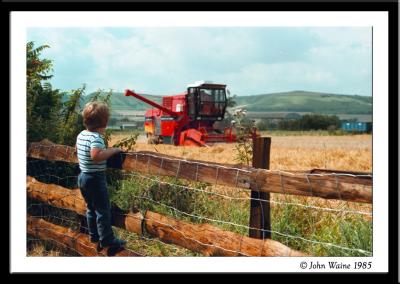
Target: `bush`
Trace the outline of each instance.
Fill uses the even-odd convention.
[[[278,125],[279,125],[279,129],[286,130],[328,130],[332,131],[340,128],[340,121],[338,117],[334,115],[331,116],[318,114],[307,114],[298,119],[286,120],[281,120]]]
[[[267,120],[263,119],[259,121],[256,125],[257,129],[261,131],[268,130],[269,127],[267,126],[269,125]]]

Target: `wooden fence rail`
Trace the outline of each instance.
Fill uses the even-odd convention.
[[[262,240],[244,236],[215,227],[209,224],[194,224],[174,219],[151,211],[147,211],[144,216],[140,213],[126,212],[114,206],[113,211],[114,226],[116,226],[138,234],[142,234],[143,227],[149,234],[167,243],[171,243],[208,256],[305,256],[306,254],[292,249],[276,241],[268,239]],[[70,210],[82,215],[86,213],[86,206],[83,198],[80,193],[79,189],[69,189],[56,185],[43,183],[38,181],[31,177],[27,177],[27,192],[29,197],[49,204],[53,206]]]
[[[98,250],[96,244],[90,242],[88,235],[78,232],[71,231],[71,230],[62,226],[56,225],[39,218],[27,215],[27,233],[32,236],[47,241],[54,243],[58,246],[61,246],[65,249],[78,253],[79,255],[86,256],[140,256],[139,254],[125,249],[121,249],[113,252],[109,249]]]
[[[333,173],[328,171],[316,170],[309,172],[296,172],[278,171],[214,163],[195,160],[186,160],[157,153],[149,152],[129,152],[115,156],[107,162],[110,167],[147,174],[170,176],[215,184],[261,191],[294,195],[319,197],[329,199],[336,199],[355,202],[372,203],[372,175],[368,173],[359,173],[347,172]],[[78,163],[74,147],[55,144],[45,144],[40,142],[28,143],[27,156],[33,158]]]

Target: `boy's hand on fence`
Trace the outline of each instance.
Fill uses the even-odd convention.
[[[125,155],[117,155],[123,152],[123,150],[119,148],[109,148],[106,150],[110,152],[110,156],[108,160],[107,158],[107,167],[111,168],[122,169],[122,165],[124,160],[125,160]]]
[[[123,150],[119,148],[111,148],[111,150],[112,150],[114,155],[117,154],[118,154],[122,152],[123,152]]]

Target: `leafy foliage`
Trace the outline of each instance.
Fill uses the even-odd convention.
[[[254,130],[255,126],[254,121],[250,120],[246,117],[246,111],[240,109],[236,110],[233,116],[235,117],[235,127],[236,131],[237,143],[235,146],[236,156],[236,160],[247,165],[250,165],[252,161],[253,149],[253,143],[252,139],[251,134]]]
[[[101,101],[108,105],[109,108],[111,108],[111,98],[113,94],[113,90],[111,89],[107,92],[104,91],[100,89],[99,88],[96,92],[88,96],[89,102],[100,101]]]
[[[63,119],[62,123],[63,127],[59,129],[59,143],[66,145],[74,145],[76,140],[77,135],[84,129],[83,122],[83,118],[81,113],[82,111],[80,104],[83,95],[85,90],[85,84],[83,87],[75,90],[72,90],[68,100],[63,104],[62,115],[62,119]]]
[[[231,94],[228,94],[227,99],[227,107],[234,107],[237,105],[236,98],[237,100],[237,95],[235,94],[231,96],[229,95]]]
[[[35,48],[34,42],[27,42],[27,49],[27,133],[28,141],[40,141],[46,138],[55,143],[72,146],[75,145],[76,137],[84,128],[82,115],[83,103],[86,86],[66,92],[62,92],[57,89],[53,89],[52,85],[47,81],[53,77],[51,73],[52,69],[52,60],[41,58],[41,53],[51,46],[45,45]],[[91,101],[98,100],[105,102],[110,106],[111,100],[112,90],[105,94],[100,90],[91,99]],[[105,134],[105,139],[106,145],[110,137],[109,132]]]
[[[47,59],[40,59],[40,55],[43,50],[51,47],[48,45],[44,45],[34,48],[34,42],[27,42],[27,72],[28,84],[27,86],[29,90],[34,86],[40,85],[42,81],[49,80],[54,75],[49,74],[52,69],[52,61]]]
[[[113,146],[114,147],[123,148],[128,151],[133,151],[134,149],[134,145],[136,144],[136,140],[139,134],[140,133],[134,133],[127,137],[122,139],[116,142]]]
[[[27,47],[27,132],[28,141],[38,141],[47,138],[53,141],[58,140],[58,134],[55,130],[59,124],[60,120],[61,99],[62,93],[58,90],[53,90],[51,84],[46,81],[53,77],[50,73],[52,69],[52,61],[47,59],[41,59],[40,55],[43,50],[50,47],[45,45],[35,48],[33,42],[28,42]]]
[[[307,114],[298,119],[290,120],[283,120],[279,122],[279,129],[288,130],[335,130],[340,128],[340,119],[334,115],[330,116],[318,114]]]

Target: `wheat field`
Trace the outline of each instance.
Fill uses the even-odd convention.
[[[313,135],[305,136],[271,136],[270,170],[309,170],[315,168],[322,168],[340,170],[368,172],[372,172],[372,135],[364,134],[362,135],[334,136],[317,136]],[[194,147],[182,146],[178,147],[170,145],[148,145],[144,139],[139,139],[134,149],[136,151],[152,151],[177,157],[229,164],[239,164],[236,155],[235,144],[215,144],[210,147]],[[117,133],[112,136],[110,144],[111,146],[121,139],[129,135]]]

